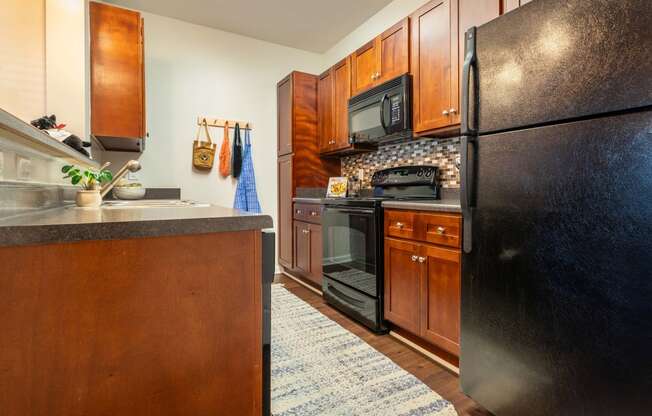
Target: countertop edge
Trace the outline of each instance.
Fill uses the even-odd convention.
[[[453,201],[449,202],[447,201],[427,202],[401,201],[383,201],[382,204],[383,208],[407,209],[423,211],[442,212],[462,213],[461,206]]]
[[[120,240],[124,239],[162,237],[180,235],[204,234],[258,230],[273,228],[273,221],[270,215],[250,215],[252,216],[209,218],[194,218],[96,223],[8,226],[0,228],[0,247],[69,243],[82,241],[111,240]]]

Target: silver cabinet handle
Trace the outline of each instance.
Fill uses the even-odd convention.
[[[298,215],[302,215],[302,210],[296,210],[295,214],[296,213]]]
[[[457,112],[458,111],[454,108],[451,108],[449,111],[450,114],[456,114]]]
[[[449,111],[447,110],[443,110],[442,113],[442,115],[447,116],[449,115]]]
[[[313,217],[318,215],[318,212],[314,211],[311,211],[311,214],[309,215],[313,216]]]
[[[419,257],[415,255],[412,255],[411,258],[412,261],[415,262],[420,259],[419,258]]]
[[[437,234],[442,235],[445,233],[446,229],[444,227],[440,226],[438,228],[437,226],[436,232]]]
[[[311,231],[307,229],[305,229],[301,231],[305,234],[307,234]]]
[[[424,263],[426,261],[426,257],[418,257],[419,264],[420,263]]]
[[[405,224],[400,222],[396,222],[395,226],[398,228],[402,229],[403,228]]]

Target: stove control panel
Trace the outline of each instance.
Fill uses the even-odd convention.
[[[390,168],[375,172],[372,177],[371,183],[373,187],[410,186],[419,185],[432,186],[437,184],[438,168],[435,166],[406,166],[402,167]]]

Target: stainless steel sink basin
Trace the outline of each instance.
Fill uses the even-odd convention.
[[[210,204],[195,202],[197,201],[183,200],[132,200],[128,201],[124,200],[117,200],[113,201],[104,201],[101,207],[104,209],[115,209],[138,208],[140,209],[145,208],[169,208],[202,207],[208,207]]]

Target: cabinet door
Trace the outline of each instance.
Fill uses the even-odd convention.
[[[459,356],[460,313],[460,251],[445,249],[427,245],[421,245],[420,259],[425,267],[421,277],[421,336],[430,342],[453,354]]]
[[[292,76],[290,75],[277,84],[277,132],[278,136],[277,140],[278,150],[278,156],[285,155],[292,153],[292,123],[293,119],[292,104]]]
[[[293,165],[292,155],[287,155],[279,158],[277,163],[278,173],[278,236],[279,264],[287,268],[293,268],[293,235],[292,228],[293,208],[292,204],[293,192],[292,187]]]
[[[380,45],[380,77],[376,83],[382,83],[389,80],[409,72],[409,18],[405,18],[381,34],[379,39]]]
[[[137,140],[127,140],[144,138],[145,120],[144,97],[144,86],[143,23],[139,13],[133,11],[94,2],[89,3],[91,102],[91,133],[99,138],[106,137],[112,140],[103,141],[107,149],[122,150],[138,150]],[[115,138],[125,139],[123,143]]]
[[[322,269],[322,262],[323,254],[322,249],[323,245],[322,238],[322,225],[309,224],[310,236],[310,277],[313,282],[321,287],[323,278]]]
[[[419,325],[420,275],[421,265],[418,261],[419,245],[408,242],[387,238],[385,242],[384,275],[384,307],[385,319],[417,335],[419,334]]]
[[[378,39],[374,39],[360,48],[351,55],[351,65],[352,75],[351,79],[352,85],[352,95],[356,95],[365,90],[375,85],[376,80],[379,76],[379,48],[377,44]]]
[[[435,0],[428,3],[411,16],[411,40],[412,44],[411,69],[413,76],[413,127],[416,134],[449,126],[457,122],[458,102],[459,98],[458,87],[458,25],[457,20],[458,5],[457,0]]]
[[[327,152],[332,150],[334,142],[334,122],[333,124],[334,111],[333,92],[334,94],[333,77],[333,71],[330,69],[320,76],[318,82],[318,140],[320,152]]]
[[[351,95],[351,73],[350,58],[345,58],[333,67],[334,95],[334,141],[334,149],[338,150],[346,148],[350,146],[349,142],[348,113],[348,101]]]
[[[295,269],[307,275],[309,275],[311,271],[310,263],[311,257],[311,249],[310,228],[308,223],[298,221],[294,221],[294,241]]]

